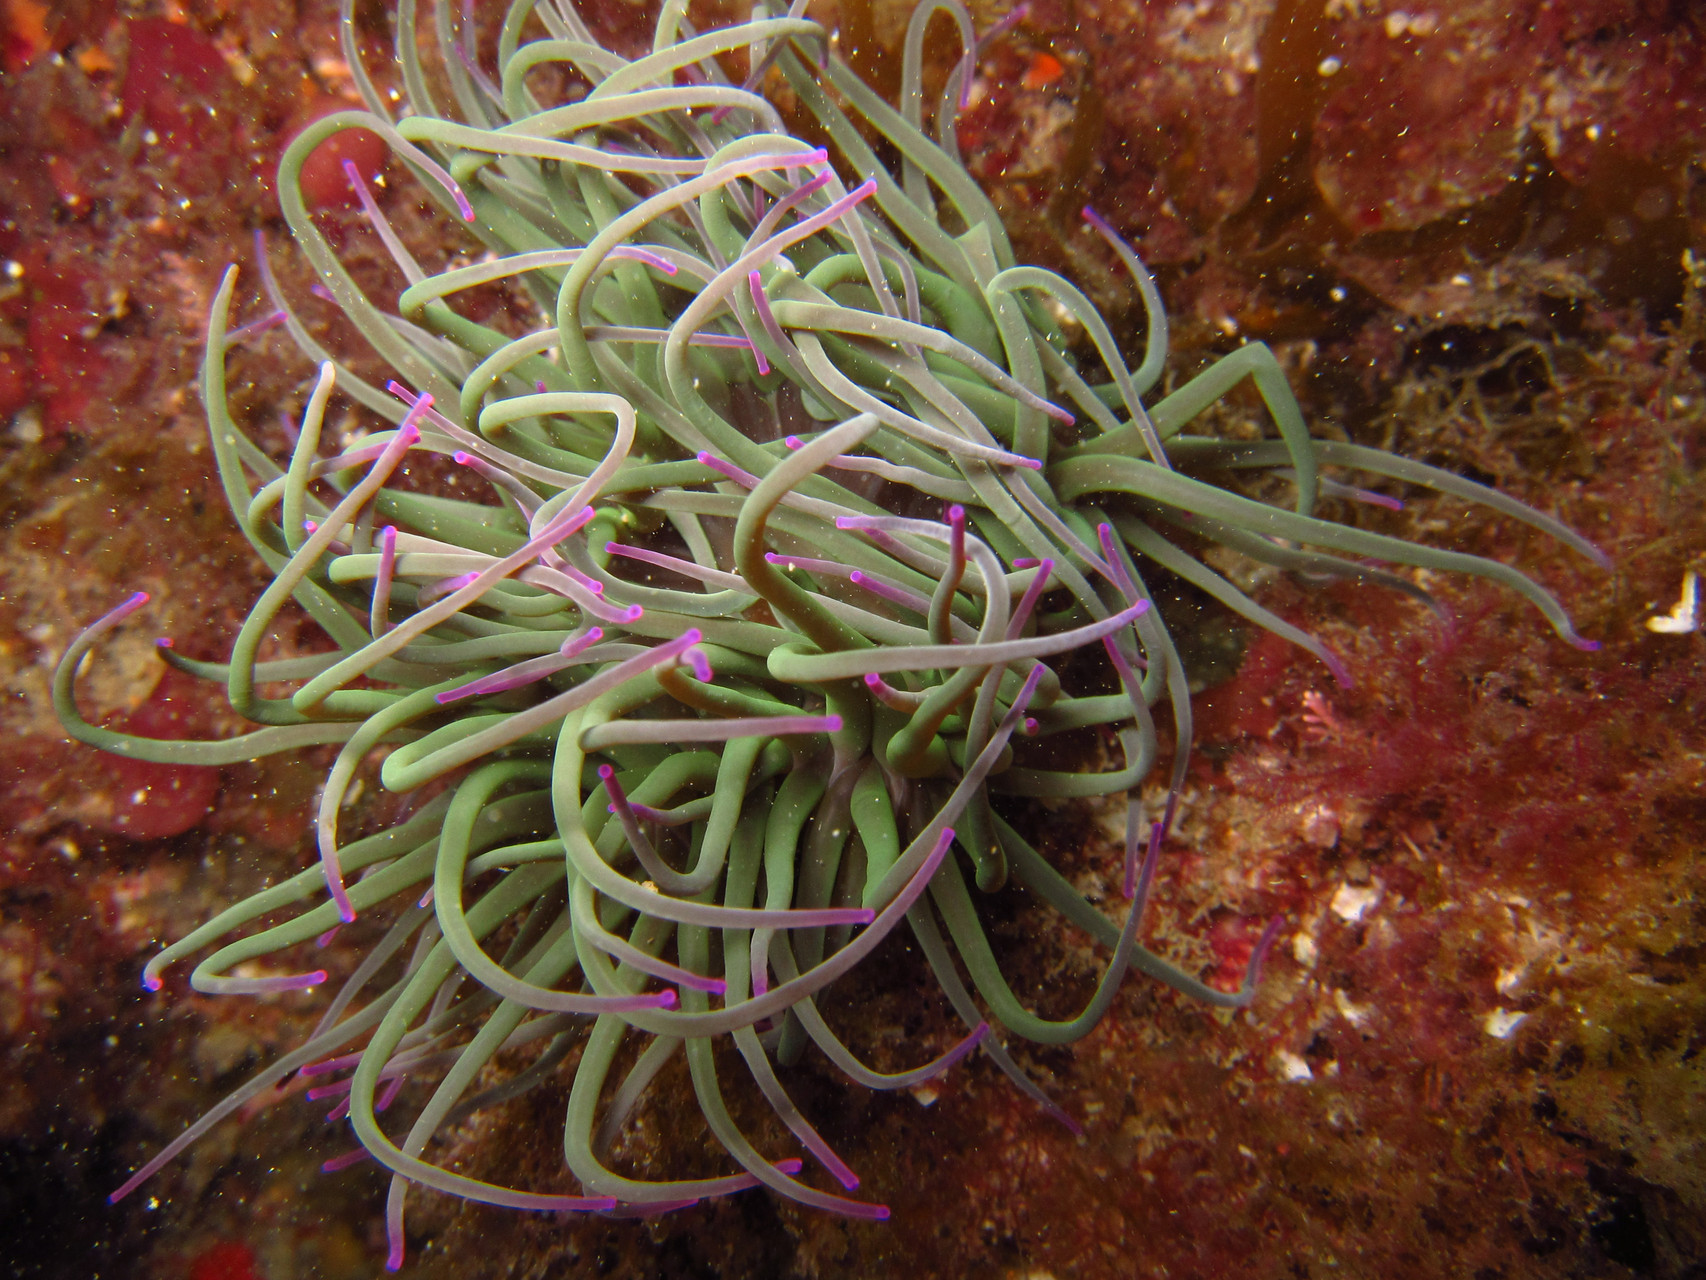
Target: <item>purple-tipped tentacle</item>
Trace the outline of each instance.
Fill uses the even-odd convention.
[[[884,680],[882,676],[876,673],[867,673],[864,677],[864,681],[869,691],[877,700],[890,709],[910,715],[925,701],[923,695],[897,689]]]
[[[1017,639],[1046,587],[1055,563],[1052,559],[1044,558],[1038,565],[1038,571],[1027,586],[1009,622],[1005,635],[1005,639]]]
[[[774,314],[763,287],[761,275],[757,268],[748,272],[749,291],[762,328],[774,346],[783,351],[790,351],[790,343]]]
[[[335,1173],[372,1159],[371,1153],[367,1151],[365,1147],[358,1147],[341,1155],[324,1161],[321,1166],[321,1172],[327,1174]]]
[[[422,609],[458,591],[474,582],[480,576],[478,571],[470,571],[465,573],[442,579],[427,585],[420,590],[416,604],[417,608]]]
[[[643,548],[631,547],[615,542],[606,542],[605,549],[608,554],[634,560],[671,571],[707,584],[722,588],[751,592],[748,584],[737,575],[705,567],[693,561]]]
[[[389,629],[389,604],[396,563],[397,529],[388,524],[380,531],[380,562],[375,576],[370,611],[370,633],[376,640]]]
[[[280,309],[226,332],[225,343],[229,346],[270,330],[286,322],[288,315],[287,311]]]
[[[695,679],[702,683],[711,683],[714,678],[714,670],[707,655],[700,648],[695,648],[688,651],[685,656],[691,666]]]
[[[1097,527],[1098,536],[1110,578],[1127,599],[1134,602],[1142,598],[1132,577],[1126,568],[1115,541],[1115,532],[1111,524],[1104,522]]]
[[[929,598],[889,583],[858,570],[853,570],[847,575],[850,582],[891,603],[921,613],[927,613],[930,606]]]
[[[221,976],[202,977],[198,982],[198,988],[207,995],[251,995],[268,994],[307,989],[318,986],[327,981],[328,973],[322,969],[303,973],[260,978],[249,978]]]
[[[1284,923],[1284,918],[1278,914],[1269,919],[1252,953],[1241,988],[1241,993],[1251,997],[1259,984],[1261,970],[1272,947],[1277,940],[1280,931]]]
[[[708,451],[701,451],[695,456],[698,462],[718,472],[730,480],[747,488],[755,488],[759,482],[759,477],[736,466],[732,463]]]
[[[542,504],[540,497],[517,477],[508,471],[464,450],[459,450],[453,454],[454,461],[473,470],[513,499],[529,519],[536,513]]]

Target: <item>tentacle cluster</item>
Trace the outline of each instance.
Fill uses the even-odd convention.
[[[1509,567],[1336,524],[1314,514],[1323,464],[1447,490],[1592,550],[1549,518],[1466,481],[1371,450],[1311,440],[1272,355],[1254,345],[1147,407],[1166,353],[1166,322],[1145,269],[1105,223],[1090,219],[1132,270],[1149,314],[1148,353],[1131,371],[1089,299],[1058,275],[1016,262],[996,214],[957,161],[953,123],[978,45],[960,0],[934,0],[914,16],[899,107],[885,103],[836,59],[802,5],[701,34],[666,0],[650,53],[628,60],[597,44],[567,0],[516,0],[490,57],[444,0],[427,15],[440,57],[422,66],[415,0],[401,0],[397,70],[412,110],[398,119],[365,73],[346,3],[345,51],[369,106],[315,123],[284,156],[280,195],[297,247],[397,380],[373,386],[321,349],[260,258],[272,308],[262,322],[231,330],[232,276],[214,303],[203,381],[214,454],[235,515],[274,576],[221,665],[163,657],[226,688],[255,731],[223,743],[138,741],[87,723],[73,703],[73,673],[99,637],[142,603],[138,596],[92,627],[67,652],[55,688],[64,722],[82,740],[133,757],[207,764],[338,743],[317,816],[319,864],[225,911],[151,961],[144,981],[205,948],[190,983],[210,993],[271,992],[323,983],[325,971],[242,977],[249,962],[298,952],[350,921],[376,916],[389,927],[333,999],[318,1030],[140,1170],[121,1196],[241,1102],[296,1071],[323,1078],[366,1153],[391,1171],[391,1264],[401,1262],[403,1199],[411,1184],[527,1210],[657,1211],[756,1185],[840,1214],[884,1217],[790,1099],[775,1071],[810,1043],[865,1086],[906,1088],[979,1049],[1038,1097],[992,1032],[1065,1043],[1093,1026],[1131,966],[1211,1003],[1242,1006],[1253,993],[1213,991],[1139,945],[1141,907],[1171,812],[1144,816],[1135,796],[1158,756],[1153,708],[1165,700],[1181,745],[1191,738],[1186,676],[1138,566],[1159,565],[1344,670],[1318,642],[1265,611],[1166,535],[1174,525],[1284,569],[1414,587],[1368,560],[1479,574],[1510,585],[1573,636],[1553,598]],[[366,219],[405,283],[392,306],[361,290],[303,204],[298,174],[314,147],[352,127],[377,131],[477,260],[432,270],[405,243],[351,167]],[[813,1003],[905,920],[967,1033],[937,1059],[892,1075],[862,1064]],[[1053,1022],[1031,1012],[1003,979],[966,880],[992,891],[1012,875],[1111,950],[1105,973],[1082,1015]],[[501,1188],[432,1163],[433,1135],[470,1111],[566,1074],[569,1193]],[[1001,815],[1001,797],[1097,797],[1131,795],[1124,921],[1091,907]],[[661,1068],[682,1053],[706,1121],[739,1171],[695,1180],[640,1181],[611,1167],[610,1145]],[[278,322],[321,368],[290,459],[278,465],[252,444],[225,408],[227,346]],[[839,1190],[815,1187],[797,1159],[764,1156],[730,1118],[710,1045],[729,1035],[758,1088]],[[433,796],[392,828],[345,843],[338,819],[358,767],[381,752],[384,786]],[[1190,435],[1191,419],[1248,376],[1270,407],[1279,438],[1251,444]],[[331,646],[311,658],[259,663],[258,646],[289,599],[318,621]],[[939,11],[957,21],[966,52],[925,121],[923,27]],[[1050,770],[1033,742],[1101,726],[1122,757],[1104,772]],[[1289,473],[1297,498],[1289,511],[1241,496],[1211,479],[1238,467]],[[338,393],[392,424],[353,444],[329,448],[322,425]],[[423,453],[454,460],[470,500],[433,496],[399,477]],[[533,311],[506,329],[472,317],[471,292],[498,284]],[[1058,675],[1063,657],[1103,653],[1112,693],[1075,693]],[[834,153],[795,138],[760,86],[779,79]],[[380,1115],[401,1089],[418,1107],[413,1121],[388,1129]],[[497,1054],[528,1066],[476,1092]],[[876,135],[900,158],[892,172],[870,146]]]

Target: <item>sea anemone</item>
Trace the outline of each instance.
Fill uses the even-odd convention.
[[[1155,285],[1128,246],[1090,210],[1084,215],[1133,275],[1148,319],[1144,359],[1134,371],[1086,294],[1056,273],[1016,263],[998,216],[958,162],[954,125],[981,43],[960,0],[921,5],[908,30],[898,107],[851,74],[802,5],[701,34],[666,0],[649,54],[630,60],[600,46],[567,0],[515,0],[488,60],[468,16],[434,5],[435,61],[422,65],[415,0],[398,4],[397,73],[411,109],[399,117],[364,69],[347,0],[343,49],[368,107],[319,119],[284,154],[278,189],[294,241],[335,303],[398,380],[374,386],[317,344],[259,257],[271,312],[320,369],[287,462],[275,464],[232,419],[224,385],[235,272],[213,303],[202,383],[214,457],[235,517],[273,576],[220,665],[161,650],[165,662],[226,686],[231,707],[259,727],[227,742],[162,742],[114,734],[78,714],[72,681],[92,646],[145,602],[135,595],[71,644],[54,681],[60,717],[80,740],[134,759],[213,765],[337,743],[318,808],[318,864],[228,908],[147,963],[143,981],[212,946],[189,978],[198,992],[249,995],[317,986],[325,970],[242,977],[249,961],[297,955],[357,918],[385,924],[309,1036],[169,1145],[114,1194],[123,1197],[222,1117],[294,1073],[321,1078],[367,1154],[390,1171],[390,1265],[402,1262],[404,1197],[412,1184],[515,1209],[654,1212],[759,1185],[829,1212],[881,1219],[886,1207],[810,1185],[799,1159],[765,1156],[730,1118],[712,1047],[726,1036],[779,1119],[844,1192],[859,1183],[786,1094],[776,1070],[809,1045],[871,1089],[913,1087],[976,1050],[1070,1124],[1006,1052],[1005,1036],[1065,1044],[1095,1026],[1130,968],[1222,1007],[1249,1004],[1271,923],[1236,994],[1211,988],[1141,946],[1138,932],[1192,738],[1188,676],[1144,579],[1162,570],[1347,674],[1326,647],[1245,595],[1192,552],[1211,542],[1278,569],[1426,594],[1383,563],[1488,576],[1529,598],[1565,638],[1580,643],[1553,597],[1512,568],[1320,518],[1323,466],[1434,488],[1534,526],[1597,559],[1594,548],[1547,516],[1462,478],[1372,449],[1312,439],[1273,355],[1252,343],[1146,407],[1164,366],[1168,330]],[[363,291],[304,204],[299,174],[316,146],[352,128],[376,132],[444,217],[446,249],[411,249],[350,165],[366,221],[407,283],[390,308]],[[904,921],[966,1033],[947,1053],[895,1074],[861,1063],[814,1003]],[[981,925],[977,897],[1014,878],[1109,950],[1101,981],[1078,1017],[1042,1019],[1009,987]],[[510,1189],[432,1163],[434,1136],[462,1116],[545,1084],[566,1088],[566,1191]],[[1128,796],[1123,919],[1092,906],[1010,823],[1011,800]],[[674,1055],[684,1054],[700,1112],[738,1171],[707,1178],[643,1182],[612,1167],[612,1143]],[[1233,441],[1188,433],[1192,420],[1248,378],[1270,411],[1278,439]],[[365,761],[387,789],[418,796],[388,828],[344,843],[339,814]],[[259,662],[261,641],[292,599],[323,629],[328,647],[310,656]],[[925,111],[923,32],[938,12],[957,23],[964,52]],[[1159,753],[1153,709],[1165,701],[1174,733],[1170,799],[1147,814],[1137,796]],[[326,411],[339,393],[392,426],[329,445]],[[1225,485],[1237,473],[1278,475],[1295,495],[1288,510]],[[762,88],[775,82],[828,148],[795,137]],[[1119,749],[1107,767],[1061,738],[1086,729]],[[473,500],[416,480],[450,461]],[[495,286],[514,303],[498,320],[468,303]],[[381,1122],[400,1090],[418,1110],[406,1126]]]

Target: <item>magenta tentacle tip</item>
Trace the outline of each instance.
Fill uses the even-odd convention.
[[[1348,667],[1343,661],[1330,651],[1323,650],[1323,659],[1333,677],[1341,688],[1349,689],[1355,686]]]
[[[157,993],[164,987],[163,979],[153,974],[145,972],[142,977],[142,985],[145,990],[151,993]]]
[[[162,649],[174,649],[174,642],[172,637],[157,637],[154,643],[156,647]]]

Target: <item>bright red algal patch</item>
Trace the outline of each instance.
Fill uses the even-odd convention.
[[[208,766],[178,765],[112,757],[104,771],[110,805],[109,816],[97,824],[108,831],[138,840],[160,839],[179,835],[196,827],[209,813],[220,787],[219,770]],[[195,738],[204,718],[195,681],[174,670],[168,670],[147,700],[135,710],[114,718],[111,728],[149,739]]]
[[[379,135],[364,129],[341,130],[317,146],[304,162],[300,174],[300,185],[304,200],[310,208],[353,208],[359,204],[342,168],[345,159],[353,162],[364,178],[371,178],[382,168],[389,150]],[[352,104],[338,99],[322,98],[305,112],[300,126],[289,132],[292,139],[313,122],[337,111],[353,109]]]
[[[1278,635],[1264,630],[1256,630],[1235,678],[1200,694],[1193,701],[1194,736],[1199,743],[1233,740],[1242,737],[1265,738],[1279,723],[1281,712],[1278,699],[1273,696],[1287,667],[1300,658],[1315,660]]]
[[[129,24],[130,53],[119,95],[127,114],[138,115],[158,136],[160,144],[178,154],[203,144],[207,132],[205,99],[229,86],[231,78],[222,54],[212,40],[194,28],[162,19],[136,19]]]
[[[186,1280],[262,1280],[254,1252],[240,1241],[222,1241],[202,1253],[191,1261]]]

